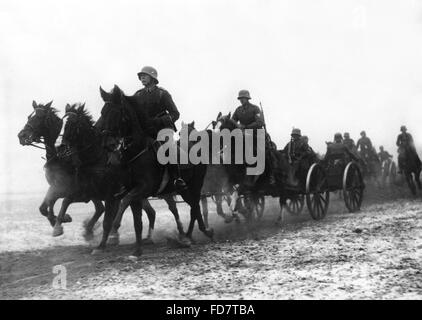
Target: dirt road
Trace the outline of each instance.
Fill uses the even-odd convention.
[[[267,206],[263,220],[251,231],[244,222],[226,224],[210,210],[210,224],[216,231],[216,242],[211,242],[198,232],[193,235],[198,242],[189,249],[173,248],[166,238],[175,235],[175,226],[172,216],[165,211],[164,203],[152,203],[159,210],[154,237],[155,245],[145,247],[143,256],[136,261],[129,258],[134,238],[131,214],[126,214],[121,229],[122,245],[110,248],[104,255],[91,256],[91,249],[98,241],[101,229],[97,230],[97,236],[91,244],[86,244],[81,236],[81,223],[93,209],[92,205],[74,205],[69,212],[75,220],[65,226],[65,235],[58,238],[51,238],[52,229],[36,210],[40,197],[17,196],[1,203],[2,224],[0,228],[0,299],[112,299],[116,298],[127,299],[422,299],[422,210],[421,199],[402,199],[408,192],[374,191],[365,202],[361,212],[353,214],[347,213],[342,202],[334,195],[328,216],[322,221],[312,221],[306,210],[299,216],[286,216],[282,227],[273,224],[279,211],[276,199],[267,198]],[[66,271],[66,290],[53,285],[57,270]],[[183,221],[187,226],[188,214],[186,205],[179,205]]]

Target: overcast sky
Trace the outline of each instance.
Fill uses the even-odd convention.
[[[43,190],[47,188],[42,169],[42,150],[19,146],[17,136],[31,110],[31,101],[44,102],[54,100],[53,106],[63,111],[66,103],[83,102],[96,118],[103,106],[98,89],[100,85],[108,90],[116,83],[129,95],[141,87],[136,74],[145,65],[156,66],[161,86],[171,93],[184,121],[196,120],[196,127],[201,130],[221,111],[226,113],[238,107],[237,92],[241,89],[250,89],[253,104],[263,104],[268,131],[280,149],[287,143],[293,125],[309,136],[311,145],[318,151],[325,152],[325,141],[332,140],[334,133],[348,131],[356,141],[363,128],[377,147],[383,144],[390,153],[396,154],[395,141],[401,124],[406,124],[418,144],[422,145],[421,109],[422,105],[422,4],[420,0],[345,0],[226,0],[82,1],[0,0],[0,115],[1,131],[0,146],[3,153],[0,157],[1,192]]]

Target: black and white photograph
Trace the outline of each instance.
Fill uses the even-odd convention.
[[[0,300],[116,300],[161,301],[154,311],[159,319],[177,319],[263,316],[264,310],[255,303],[267,300],[422,300],[422,0],[63,0],[0,0],[0,251]]]

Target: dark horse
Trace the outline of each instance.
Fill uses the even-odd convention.
[[[67,197],[68,201],[64,201],[56,223],[55,228],[61,228],[62,218],[68,206],[71,202],[76,200],[93,199],[101,201],[105,201],[105,213],[103,224],[104,233],[98,250],[104,249],[108,234],[117,211],[120,200],[114,196],[121,190],[122,183],[123,185],[127,176],[120,166],[109,162],[109,155],[107,151],[103,146],[102,137],[98,128],[94,126],[94,122],[83,106],[75,104],[71,106],[66,106],[66,117],[68,118],[64,128],[63,138],[63,142],[67,147],[67,154],[73,158],[73,163],[79,163],[74,177],[76,188],[70,191]],[[142,212],[142,199],[137,199],[131,203],[131,207],[134,218],[134,224],[138,223]],[[148,216],[150,223],[154,223],[155,217]],[[95,249],[93,253],[98,252]]]
[[[164,200],[167,204],[169,209],[172,213],[175,219],[179,235],[184,236],[183,226],[178,212],[175,200],[171,194],[167,194],[159,197],[159,198]],[[102,98],[105,103],[120,103],[120,90],[113,90],[109,93],[105,91],[100,87],[100,93]],[[142,209],[144,209],[149,217],[155,217],[156,213],[147,199],[142,200]],[[113,228],[110,233],[109,242],[111,244],[118,244],[119,238],[119,234],[117,229]],[[104,120],[101,116],[96,125],[99,130],[103,130]],[[150,226],[147,239],[145,240],[148,242],[152,242],[151,238],[153,226],[155,225],[150,223]]]
[[[416,151],[409,146],[405,146],[398,149],[399,157],[401,163],[403,167],[402,170],[405,177],[408,185],[413,195],[416,195],[416,188],[415,181],[419,189],[422,189],[420,178],[421,168],[421,163],[417,155]]]
[[[50,186],[39,209],[42,215],[46,216],[52,226],[56,225],[56,217],[54,214],[54,204],[60,198],[64,198],[72,187],[73,181],[73,169],[69,160],[59,156],[58,151],[55,146],[56,141],[62,128],[63,122],[61,118],[57,115],[58,111],[51,106],[52,102],[42,105],[33,101],[32,105],[34,110],[29,116],[24,128],[19,132],[18,137],[21,145],[38,147],[46,150],[46,163],[44,167],[46,179]],[[85,235],[92,234],[95,223],[104,211],[104,207],[101,201],[93,200],[95,207],[95,213],[91,220],[91,223],[85,224]],[[63,218],[63,222],[71,222],[70,216],[66,215]],[[38,146],[37,142],[45,146],[43,147]]]
[[[124,139],[130,137],[123,154],[125,160],[127,172],[130,172],[130,182],[125,185],[129,191],[121,201],[114,222],[114,230],[119,227],[121,218],[125,210],[135,199],[146,198],[157,195],[165,173],[164,167],[158,162],[154,139],[148,136],[145,130],[152,123],[144,109],[138,111],[143,114],[139,120],[134,111],[135,98],[124,95],[116,85],[113,91],[120,92],[120,101],[107,101],[102,110],[102,126],[107,137],[106,146],[110,138]],[[199,229],[208,237],[213,238],[213,230],[205,227],[200,208],[201,189],[206,172],[207,164],[190,165],[181,170],[181,174],[187,185],[186,189],[179,192],[183,199],[190,207],[191,220],[186,235],[191,238],[195,222],[198,221]],[[137,248],[134,255],[139,255],[143,252],[141,247],[142,219],[136,216],[135,228]],[[111,229],[107,224],[104,228],[103,239],[99,247],[104,248]],[[160,194],[170,194],[175,192],[173,185],[170,182]]]
[[[201,192],[201,198],[202,210],[205,226],[209,227],[208,218],[208,197],[212,198],[216,205],[216,213],[223,218],[226,223],[233,221],[233,215],[225,215],[222,205],[224,199],[226,200],[228,205],[231,206],[231,199],[230,195],[233,191],[232,187],[229,183],[226,168],[224,165],[216,164],[208,164],[207,168],[207,172],[205,176],[203,186]],[[182,122],[182,127],[181,132],[186,129],[189,135],[193,132],[197,132],[194,125],[194,121],[190,123],[186,123]]]

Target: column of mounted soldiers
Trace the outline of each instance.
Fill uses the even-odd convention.
[[[175,122],[179,119],[180,114],[171,96],[168,91],[158,86],[158,74],[155,68],[146,66],[138,73],[138,77],[144,87],[136,92],[137,102],[135,112],[139,118],[142,113],[136,111],[144,109],[153,121],[153,126],[149,129],[151,137],[156,138],[158,131],[164,128],[170,128],[176,131]],[[327,149],[324,161],[334,157],[343,156],[349,159],[357,160],[368,159],[374,155],[381,161],[388,161],[393,157],[380,145],[378,154],[364,131],[362,130],[360,139],[355,143],[348,132],[335,134],[333,142],[327,142]],[[293,172],[288,175],[290,185],[298,185],[297,173],[300,167],[301,160],[307,157],[317,159],[317,155],[308,143],[308,136],[302,135],[300,129],[294,128],[291,133],[291,139],[283,150],[287,156]],[[266,129],[262,109],[250,102],[251,96],[248,90],[240,90],[237,97],[241,105],[237,107],[232,116],[232,120],[236,122],[240,129]],[[407,131],[406,126],[401,126],[401,132],[397,138],[399,172],[404,169],[403,156],[404,150],[408,149],[415,154],[419,162],[412,136]],[[275,185],[274,169],[277,170],[278,163],[275,158],[271,156],[271,151],[277,148],[269,136],[266,132],[266,164],[269,168],[269,185]],[[178,165],[172,165],[170,169],[172,179],[177,189],[182,189],[187,186],[181,177]]]

